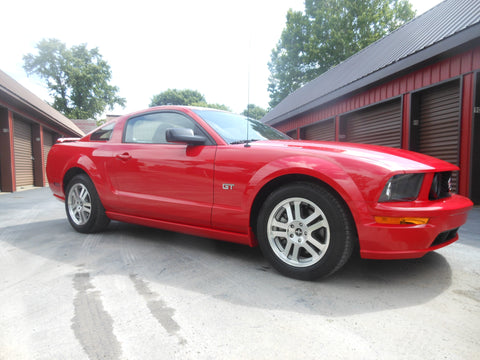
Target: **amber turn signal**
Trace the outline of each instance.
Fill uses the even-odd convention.
[[[380,224],[401,225],[407,224],[412,225],[423,225],[429,223],[429,218],[406,217],[385,217],[375,216],[375,221]]]

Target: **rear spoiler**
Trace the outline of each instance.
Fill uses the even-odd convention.
[[[73,137],[69,138],[61,138],[57,139],[57,143],[74,142],[79,140],[82,138],[76,137]]]

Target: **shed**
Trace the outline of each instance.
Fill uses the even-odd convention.
[[[48,153],[58,137],[79,137],[85,135],[74,123],[24,87],[7,74],[0,70],[0,192],[11,192],[33,186],[44,187],[47,183],[45,167]]]

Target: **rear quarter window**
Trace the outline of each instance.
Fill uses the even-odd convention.
[[[100,128],[93,133],[91,134],[90,139],[92,141],[106,141],[110,140],[111,137],[116,123],[110,123]]]

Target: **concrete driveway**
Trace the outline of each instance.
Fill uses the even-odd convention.
[[[54,199],[47,187],[17,193],[0,195],[0,359],[336,359],[479,359],[480,348],[480,208],[475,208],[467,224],[460,232],[461,240],[448,247],[417,260],[399,261],[366,261],[354,256],[343,270],[324,281],[304,282],[283,277],[271,269],[258,250],[232,244],[115,222],[104,233],[91,235],[77,234],[68,224],[62,203]]]

